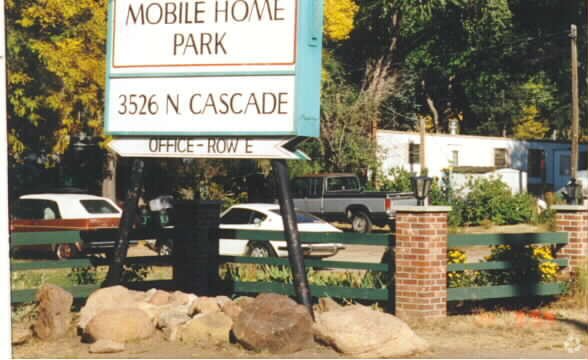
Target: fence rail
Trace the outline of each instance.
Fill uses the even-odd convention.
[[[82,241],[81,238],[80,231],[75,231],[71,230],[69,231],[50,231],[28,232],[14,232],[10,234],[10,245],[13,246],[40,245],[59,244],[68,243],[74,243]]]
[[[548,283],[544,282],[528,282],[521,284],[515,284],[479,287],[448,288],[448,301],[465,300],[477,300],[503,298],[523,296],[536,296],[557,295],[565,292],[565,283],[559,282]],[[568,243],[568,232],[546,232],[540,233],[494,234],[454,234],[448,235],[448,247],[455,247],[484,245],[488,246],[495,245],[526,246],[536,244],[545,244],[564,245]],[[448,271],[483,270],[507,270],[521,268],[519,264],[507,261],[486,261],[488,262],[457,264],[448,264]],[[538,264],[546,262],[555,262],[561,267],[568,266],[568,259],[541,260]]]

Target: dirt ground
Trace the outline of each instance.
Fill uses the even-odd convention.
[[[473,309],[462,315],[451,315],[441,320],[410,323],[411,328],[431,345],[431,351],[413,356],[415,358],[486,358],[588,359],[588,310],[575,302],[565,299],[536,309],[521,309],[517,311]],[[221,346],[206,346],[166,341],[160,333],[146,341],[127,344],[125,352],[113,354],[89,354],[89,344],[83,344],[72,328],[68,336],[57,342],[45,342],[35,339],[23,345],[13,347],[12,358],[50,358],[146,359],[197,358],[344,358],[341,354],[328,347],[318,344],[293,354],[274,354],[249,352],[237,344]],[[372,262],[379,262],[385,248],[377,246],[352,245],[329,260]],[[515,225],[491,229],[471,228],[466,232],[534,232],[540,229],[527,225]],[[485,255],[488,247],[471,247],[468,251],[468,262]],[[155,254],[148,248],[141,245],[130,248],[130,256],[142,256]]]

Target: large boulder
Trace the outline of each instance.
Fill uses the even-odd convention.
[[[191,319],[185,306],[178,306],[166,308],[159,312],[159,315],[157,321],[157,327],[161,329],[166,328],[171,328],[176,327],[183,324],[187,322]]]
[[[180,305],[184,305],[192,303],[197,297],[197,296],[193,294],[189,294],[181,291],[174,291],[174,292],[170,294],[170,303]]]
[[[36,321],[33,326],[33,330],[37,337],[43,340],[52,340],[57,339],[65,335],[70,327],[72,319],[71,308],[73,302],[73,298],[72,294],[53,284],[44,284],[38,291],[37,295],[38,305],[38,316]]]
[[[84,307],[80,311],[78,325],[83,331],[95,315],[105,310],[136,307],[137,303],[143,300],[146,294],[129,290],[123,286],[117,285],[110,287],[102,288],[95,291],[89,296]]]
[[[392,315],[373,310],[361,305],[350,305],[322,313],[316,314],[316,321],[314,325],[315,335],[318,340],[330,345],[345,356],[362,358],[397,357],[405,357],[414,353],[428,350],[428,343],[413,332],[405,322]]]
[[[260,294],[252,301],[245,304],[233,327],[233,333],[237,341],[249,349],[257,351],[268,351],[272,353],[289,353],[298,351],[313,342],[312,326],[313,322],[310,314],[304,306],[298,304],[286,296],[275,294]]]
[[[343,306],[339,304],[336,301],[331,298],[327,297],[320,297],[319,300],[318,304],[314,305],[313,310],[316,312],[320,313],[327,312],[333,310],[339,309]]]
[[[165,291],[161,290],[156,290],[149,298],[148,303],[155,305],[165,305],[169,303],[170,303],[171,299],[172,299],[171,294]]]
[[[135,308],[121,308],[117,309],[110,309],[100,312],[93,317],[87,325],[85,329],[84,335],[89,341],[110,340],[120,343],[148,338],[155,332],[155,325],[145,311]]]
[[[191,306],[190,315],[202,314],[206,314],[215,312],[219,312],[221,309],[215,297],[199,297],[193,301],[192,300]]]
[[[242,309],[240,306],[233,302],[226,302],[228,303],[224,303],[221,307],[221,311],[228,316],[234,321],[236,321],[242,311]]]
[[[197,315],[188,322],[180,327],[176,336],[180,341],[188,343],[215,344],[228,344],[230,339],[230,333],[233,323],[230,317],[221,312],[213,312],[209,313]]]

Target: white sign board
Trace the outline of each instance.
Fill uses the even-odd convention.
[[[126,73],[149,70],[169,73],[186,72],[188,67],[201,71],[226,71],[229,66],[243,67],[264,68],[280,66],[293,68],[296,61],[296,45],[298,1],[286,0],[205,0],[195,1],[113,0],[111,9],[112,27],[112,39],[111,74]]]
[[[253,66],[257,67],[294,66],[296,59],[296,30],[297,1],[287,0],[210,0],[192,1],[114,0],[112,8],[112,32],[113,50],[111,68],[111,74],[143,71],[148,67],[151,71],[186,72],[186,68],[196,68],[200,71],[222,70],[229,66]]]
[[[135,137],[114,138],[106,145],[112,150],[124,157],[158,157],[167,158],[171,157],[184,158],[231,158],[254,159],[309,159],[306,155],[299,151],[291,152],[283,147],[293,139],[285,138],[258,138],[236,137],[210,137],[206,138],[190,137],[151,137],[147,138]]]
[[[107,101],[107,120],[109,130],[119,133],[128,133],[140,128],[144,134],[158,135],[200,131],[218,134],[231,133],[238,129],[243,133],[245,129],[252,134],[261,132],[272,133],[294,132],[294,76],[258,76],[253,79],[245,76],[226,76],[221,77],[141,78],[131,79],[112,79]]]

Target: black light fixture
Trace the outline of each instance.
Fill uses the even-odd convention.
[[[581,199],[580,188],[581,190],[581,184],[579,184],[575,178],[571,178],[565,187],[566,189],[566,197],[568,204],[574,205],[578,204],[580,199]]]
[[[414,194],[417,199],[417,205],[424,206],[424,199],[427,197],[431,187],[432,182],[432,178],[425,176],[412,176],[411,179],[412,187]]]

